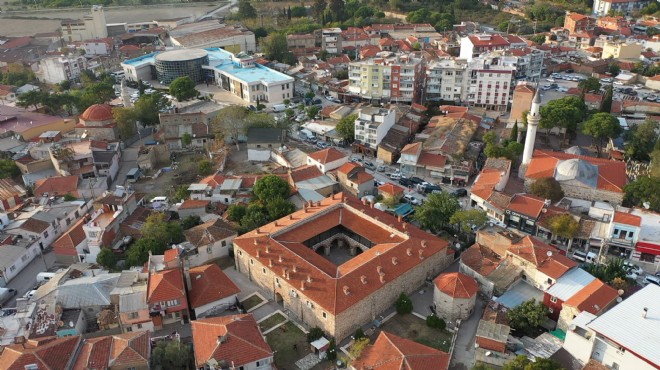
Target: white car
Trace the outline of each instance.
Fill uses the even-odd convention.
[[[640,84],[637,84],[633,86],[633,89],[637,90],[640,89],[644,88],[644,85]]]
[[[421,203],[421,201],[409,194],[405,194],[403,197],[407,202],[413,205],[420,205]]]
[[[546,81],[550,82],[554,82],[552,83],[556,82],[554,78],[547,78]]]
[[[601,82],[604,83],[609,83],[613,82],[613,79],[611,78],[605,78],[601,79]]]
[[[624,84],[623,82],[619,81],[614,81],[613,84],[619,86],[623,86]]]

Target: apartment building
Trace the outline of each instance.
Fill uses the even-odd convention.
[[[468,64],[465,60],[459,59],[444,59],[433,62],[426,67],[426,75],[425,94],[424,101],[460,101],[464,90],[465,77]]]
[[[322,49],[327,51],[330,54],[338,54],[343,51],[342,44],[342,30],[339,28],[324,28],[322,31],[322,36],[321,43]]]
[[[515,63],[505,63],[504,58],[492,57],[475,59],[468,67],[467,80],[467,90],[464,96],[468,104],[479,107],[483,107],[490,110],[506,111],[515,81],[517,70]]]
[[[593,14],[599,16],[603,16],[607,15],[611,12],[624,13],[622,14],[628,15],[633,12],[638,11],[644,8],[650,4],[650,0],[595,0],[593,4]]]
[[[78,81],[80,76],[81,71],[85,69],[86,61],[85,56],[75,55],[71,55],[67,56],[56,56],[42,59],[39,64],[40,70],[40,80],[50,84],[56,84],[65,81]]]
[[[493,51],[500,50],[522,48],[528,47],[525,40],[515,35],[502,35],[480,34],[474,34],[461,38],[460,53],[460,58],[470,61],[474,58],[478,57],[482,54]]]
[[[578,13],[570,13],[565,16],[564,22],[564,28],[568,30],[571,33],[589,32],[595,30],[595,19]]]
[[[377,57],[355,62],[349,64],[349,93],[354,96],[371,101],[390,102],[401,102],[405,103],[418,102],[421,98],[424,80],[423,61],[410,54],[390,54],[386,57]]]
[[[363,145],[373,150],[377,150],[379,144],[396,121],[394,109],[387,109],[371,107],[361,109],[355,122],[355,139],[357,140]]]
[[[633,61],[638,61],[642,52],[644,51],[643,45],[640,43],[627,42],[623,42],[616,40],[618,41],[606,41],[603,45],[603,50],[601,55],[601,59],[607,59],[611,58],[616,59],[624,59]]]

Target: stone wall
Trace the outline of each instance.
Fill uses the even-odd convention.
[[[570,306],[564,304],[560,313],[559,318],[557,324],[557,329],[567,332],[569,327],[572,322],[574,317],[578,315],[581,312],[577,308]]]
[[[559,183],[566,197],[574,198],[591,201],[607,202],[615,206],[621,204],[623,199],[623,193],[595,189],[584,185],[577,181],[564,181]],[[525,191],[529,192],[530,185],[536,181],[534,179],[525,178]]]
[[[464,274],[474,278],[478,282],[479,288],[482,293],[488,297],[492,297],[494,288],[494,283],[483,276],[466,265],[461,261],[459,264],[459,272],[464,273]]]
[[[459,319],[463,320],[468,318],[472,314],[476,299],[476,294],[470,298],[454,298],[442,292],[436,287],[434,287],[434,296],[433,300],[437,316],[447,321],[455,321]]]

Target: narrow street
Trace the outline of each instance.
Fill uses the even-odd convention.
[[[47,271],[55,267],[55,253],[49,250],[42,255],[38,255],[13,279],[9,282],[6,288],[12,288],[17,290],[17,295],[2,306],[7,307],[16,307],[16,298],[19,298],[29,291],[34,289],[36,285],[36,277],[38,273]]]

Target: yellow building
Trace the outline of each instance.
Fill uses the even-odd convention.
[[[621,42],[609,41],[604,44],[601,58],[604,59],[612,58],[616,59],[620,59],[639,60],[643,47],[641,43],[627,43]]]

